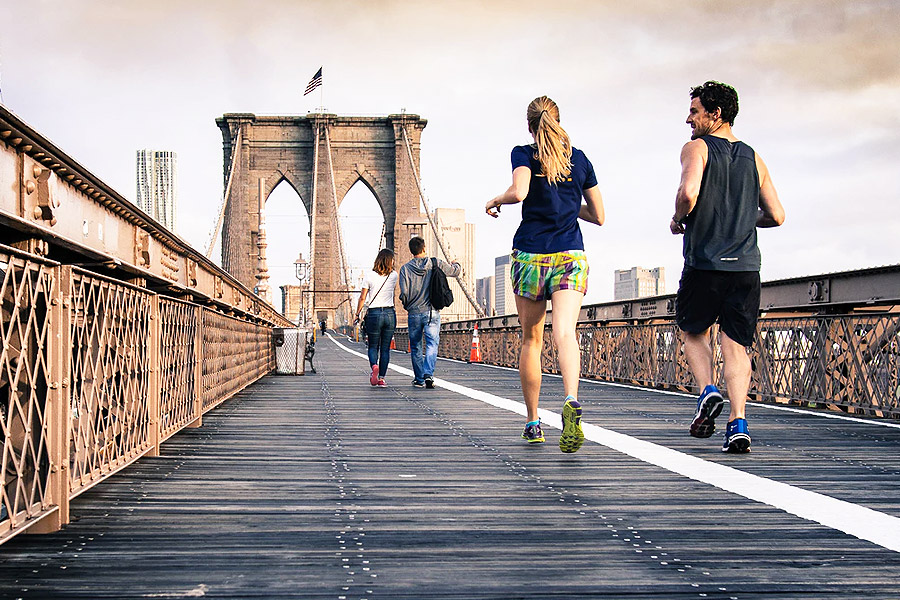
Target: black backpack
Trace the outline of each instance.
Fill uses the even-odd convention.
[[[430,304],[435,310],[440,310],[451,305],[454,299],[446,275],[439,267],[436,258],[432,257],[432,276],[430,282]]]

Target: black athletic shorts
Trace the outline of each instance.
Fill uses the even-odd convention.
[[[676,299],[676,321],[680,329],[689,333],[703,333],[718,320],[721,329],[729,338],[746,347],[751,346],[756,330],[760,299],[760,279],[759,272],[737,272],[698,270],[686,266],[683,270]]]

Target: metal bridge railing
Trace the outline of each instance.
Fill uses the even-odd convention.
[[[228,316],[198,305],[162,296],[142,288],[0,246],[0,452],[0,543],[23,531],[53,531],[69,521],[69,500],[143,456],[158,455],[161,442],[185,427],[201,425],[203,414],[275,368],[271,324]]]
[[[752,400],[832,409],[846,413],[900,419],[900,312],[881,312],[872,314],[828,315],[802,315],[760,319],[754,343],[750,350],[753,369],[750,391]],[[582,322],[576,327],[581,351],[581,373],[583,377],[650,387],[694,391],[693,379],[683,353],[681,332],[672,320],[656,319],[651,323],[629,324]],[[516,368],[521,344],[521,329],[513,326],[485,326],[483,322],[479,327],[481,359],[485,363]],[[470,359],[473,323],[442,324],[439,353],[442,357],[464,360]],[[557,355],[551,340],[551,326],[547,325],[543,339],[542,366],[545,372],[558,373]],[[396,348],[405,351],[408,347],[408,334],[406,328],[395,331]],[[724,389],[722,358],[717,349],[715,360],[715,378]]]

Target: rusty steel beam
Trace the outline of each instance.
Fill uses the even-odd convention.
[[[87,264],[114,278],[140,283],[154,291],[176,297],[183,297],[274,326],[291,325],[276,310],[233,277],[135,206],[7,109],[0,105],[0,243],[68,264]]]

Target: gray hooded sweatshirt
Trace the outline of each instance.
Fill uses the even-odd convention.
[[[430,303],[429,295],[432,272],[432,264],[430,256],[420,258],[413,258],[401,267],[399,273],[400,301],[408,313],[422,313],[434,310]],[[438,259],[438,267],[449,277],[458,277],[461,271],[461,266],[457,263],[450,264]]]

